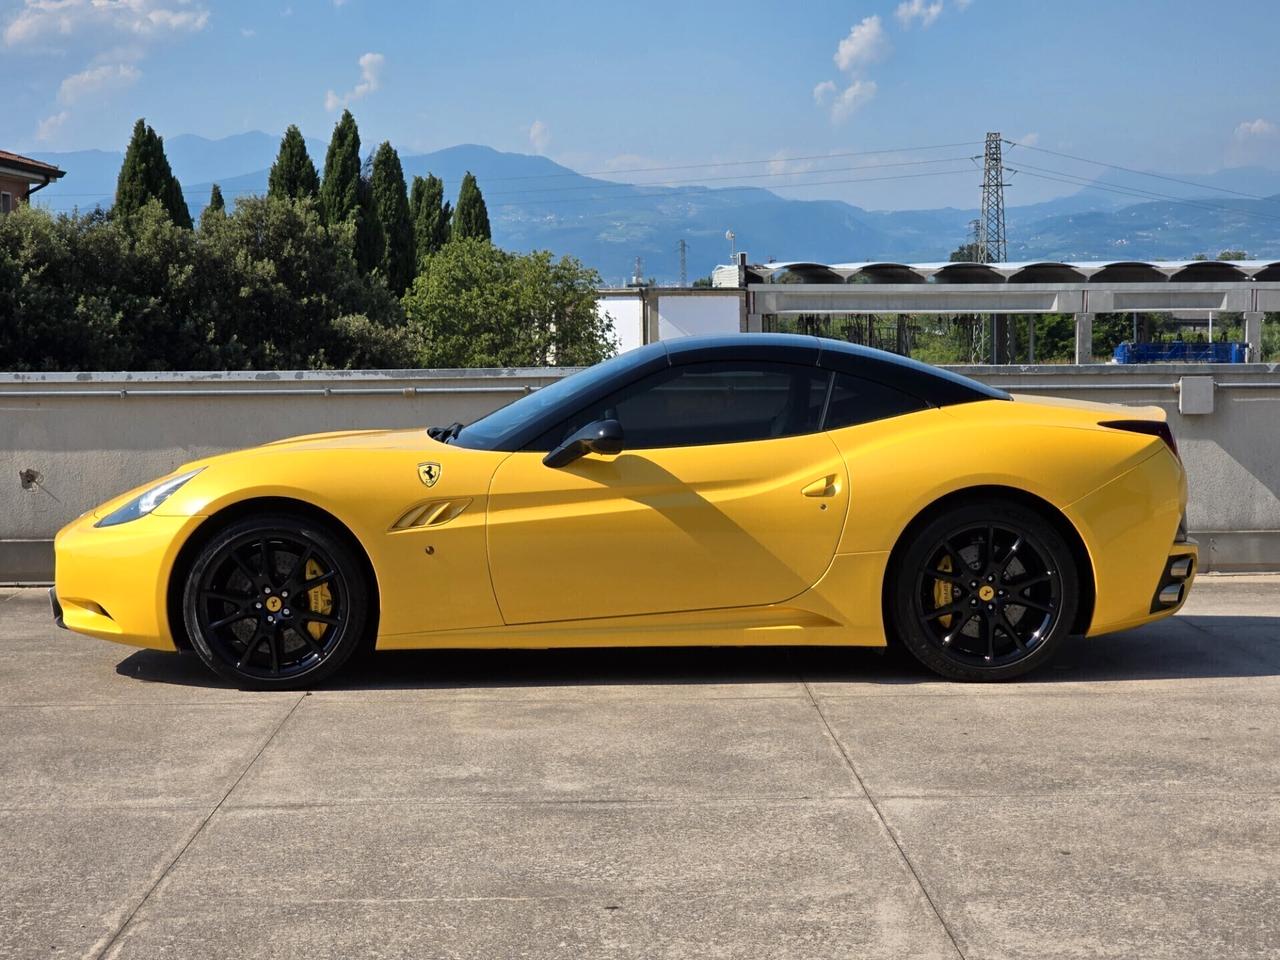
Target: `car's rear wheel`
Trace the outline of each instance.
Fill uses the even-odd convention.
[[[964,680],[1001,680],[1024,674],[1049,660],[1073,627],[1079,600],[1079,576],[1070,549],[1055,527],[1036,511],[1020,505],[987,498],[948,509],[924,525],[900,555],[891,586],[891,610],[896,631],[905,646],[922,663],[943,676]]]
[[[302,515],[274,513],[246,517],[217,532],[201,547],[190,568],[183,592],[183,619],[192,646],[203,662],[219,675],[243,688],[286,689],[314,685],[337,671],[361,645],[369,618],[369,591],[361,565],[345,540],[324,524]]]

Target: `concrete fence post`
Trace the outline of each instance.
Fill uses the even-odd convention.
[[[1247,344],[1247,362],[1262,362],[1262,348],[1263,312],[1244,312],[1244,338]]]
[[[1075,364],[1090,364],[1094,362],[1093,355],[1093,321],[1094,315],[1090,313],[1076,313],[1074,317],[1075,321]]]

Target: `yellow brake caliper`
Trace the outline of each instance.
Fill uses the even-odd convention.
[[[935,579],[933,591],[935,603],[935,609],[951,605],[953,596],[953,586],[949,582],[939,579]],[[949,555],[943,557],[937,568],[939,572],[953,573],[953,565]],[[950,629],[954,615],[948,614],[938,618],[944,629]]]
[[[312,588],[308,591],[308,602],[310,610],[314,613],[325,615],[330,614],[333,608],[332,597],[328,584],[324,583]],[[322,575],[325,571],[315,559],[308,559],[305,570],[305,576],[309,580]],[[307,624],[307,629],[315,640],[320,640],[328,628],[328,624],[312,621]]]

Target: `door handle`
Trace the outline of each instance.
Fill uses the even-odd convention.
[[[839,491],[837,475],[833,474],[818,479],[812,482],[801,491],[804,496],[813,498],[824,497],[834,497]]]

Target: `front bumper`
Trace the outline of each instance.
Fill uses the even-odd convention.
[[[55,585],[50,594],[56,623],[74,632],[135,646],[166,650],[176,649],[168,619],[167,589],[173,565],[180,549],[203,518],[148,515],[132,522],[111,527],[94,527],[95,518],[87,513],[60,531],[55,540]]]
[[[55,625],[62,629],[67,629],[64,619],[64,614],[56,593],[56,587],[50,587],[48,593]]]

